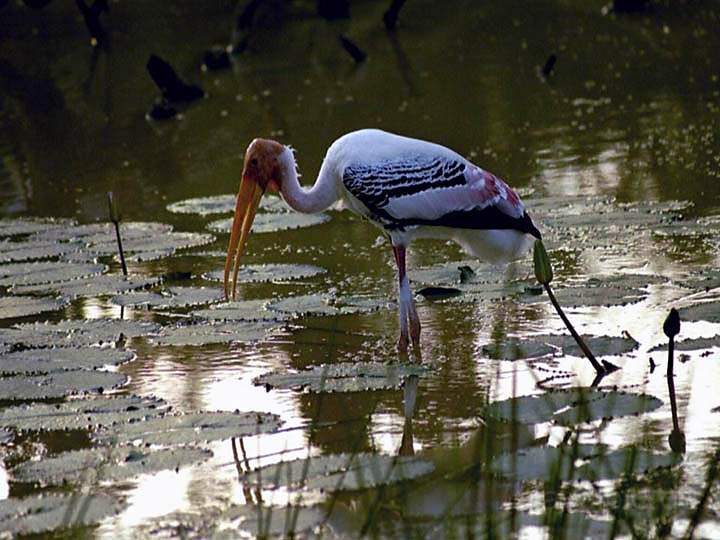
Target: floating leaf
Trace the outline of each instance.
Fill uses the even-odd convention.
[[[429,372],[428,368],[418,364],[385,364],[377,362],[348,362],[345,363],[311,366],[299,372],[275,371],[261,375],[253,380],[254,385],[262,385],[272,388],[301,390],[305,389],[311,392],[352,392],[398,388],[402,385],[407,377],[412,375],[423,376]]]
[[[186,199],[169,204],[166,208],[169,212],[183,214],[194,214],[202,216],[224,213],[231,213],[235,210],[237,194],[226,194]]]
[[[121,506],[117,500],[107,495],[88,495],[76,493],[71,495],[60,495],[48,494],[20,499],[16,498],[11,498],[0,501],[0,531],[6,532],[12,535],[38,533],[93,524],[120,511]]]
[[[587,402],[579,404],[563,412],[559,412],[552,417],[553,421],[562,425],[571,426],[600,419],[604,419],[630,415],[636,415],[652,411],[662,406],[662,401],[654,396],[646,394],[636,394],[617,392],[603,392],[601,396],[595,396]]]
[[[13,433],[9,431],[2,429],[0,429],[0,444],[6,444],[12,441],[14,437]]]
[[[6,237],[44,232],[43,233],[53,229],[64,228],[72,226],[76,223],[72,220],[52,218],[17,218],[13,219],[0,219],[0,237]]]
[[[630,337],[612,336],[595,336],[583,335],[582,338],[596,357],[625,354],[634,350],[639,346],[638,342]],[[533,340],[541,341],[545,343],[553,345],[562,349],[563,354],[573,356],[584,357],[583,353],[572,336],[568,334],[561,335],[549,335],[533,336]]]
[[[500,281],[502,276],[492,267],[488,266],[477,268],[477,261],[468,259],[460,261],[441,263],[426,267],[417,268],[408,272],[411,282],[432,285],[457,285],[469,283],[487,283],[491,282],[496,283]]]
[[[19,325],[15,328],[0,328],[0,344],[5,344],[14,349],[19,347],[32,348],[55,347],[80,347],[108,343],[114,343],[122,339],[145,336],[157,333],[160,329],[160,325],[152,322],[112,319],[72,320],[67,319],[56,323],[35,323]]]
[[[66,452],[36,461],[25,461],[10,471],[16,482],[35,482],[43,486],[68,484],[95,485],[100,482],[125,480],[143,474],[147,474],[169,469],[174,470],[208,459],[213,455],[211,451],[196,448],[154,449],[127,447],[93,448]]]
[[[257,214],[252,226],[252,232],[259,233],[263,233],[302,228],[318,225],[329,221],[330,217],[326,214],[304,214],[296,212],[261,213]],[[208,224],[208,229],[215,232],[225,233],[229,233],[232,225],[232,218],[214,221]]]
[[[328,295],[309,294],[290,297],[271,302],[267,307],[271,310],[294,315],[312,315],[316,316],[329,315],[339,315],[365,313],[388,307],[389,303],[385,300],[370,297],[354,296],[336,298]]]
[[[429,300],[446,299],[459,296],[463,293],[460,289],[449,287],[440,287],[432,286],[430,287],[424,287],[416,291],[416,293]]]
[[[52,258],[78,252],[84,247],[79,243],[66,243],[50,242],[46,240],[35,241],[30,240],[22,242],[0,242],[0,263],[27,261]]]
[[[81,369],[95,369],[107,366],[116,366],[130,361],[135,358],[135,354],[131,351],[109,348],[87,347],[81,348],[30,349],[0,355],[0,374],[34,374]]]
[[[0,378],[0,395],[5,400],[29,400],[65,397],[69,395],[101,392],[125,385],[129,379],[125,374],[99,371],[83,370],[58,372],[40,376],[21,376]]]
[[[679,310],[680,318],[683,321],[704,321],[714,323],[720,323],[720,301],[711,301],[683,308]]]
[[[88,278],[59,283],[52,283],[43,285],[23,286],[17,286],[10,289],[16,293],[25,293],[54,292],[68,298],[91,297],[116,294],[126,291],[145,288],[155,285],[160,282],[160,278],[147,276],[124,276],[120,274],[106,274]]]
[[[497,420],[508,421],[513,421],[526,424],[532,424],[548,422],[552,420],[555,413],[563,409],[585,403],[603,396],[598,390],[584,388],[573,388],[573,389],[550,391],[540,395],[520,396],[490,403],[483,411],[486,416]]]
[[[272,301],[267,299],[257,299],[255,300],[250,300],[231,302],[214,305],[207,309],[194,311],[190,314],[195,317],[213,321],[285,321],[292,317],[288,314],[268,310],[267,305]]]
[[[173,203],[167,206],[167,210],[173,213],[188,214],[195,214],[201,216],[205,216],[214,214],[233,213],[236,206],[237,194],[220,195],[187,199]],[[276,212],[288,211],[290,209],[283,200],[279,197],[267,195],[261,199],[260,209],[267,211]]]
[[[69,319],[55,323],[35,323],[18,325],[14,328],[0,328],[0,347],[4,347],[9,350],[16,350],[22,348],[65,347],[82,347],[107,343],[115,343],[124,339],[150,335],[159,332],[160,325],[152,322],[132,321],[117,319],[103,319],[73,320]]]
[[[668,282],[667,278],[653,274],[631,274],[623,273],[589,278],[586,282],[588,286],[606,287],[610,286],[628,289],[646,288],[651,285],[655,285]]]
[[[116,296],[111,299],[112,304],[124,306],[137,306],[141,305],[158,308],[179,308],[206,304],[220,301],[224,299],[224,292],[219,288],[193,287],[169,287],[163,294],[151,293],[133,293]]]
[[[135,254],[136,260],[152,260],[173,254],[177,250],[206,245],[212,243],[215,239],[214,235],[207,234],[180,232],[167,232],[157,236],[125,239],[123,236],[123,247],[126,253]],[[89,252],[98,255],[115,255],[117,251],[116,239],[114,238],[99,239],[91,243],[88,248]]]
[[[298,315],[338,315],[342,313],[340,309],[330,303],[333,300],[329,297],[317,294],[310,294],[308,295],[300,295],[286,298],[273,302],[268,305],[269,309],[283,313]]]
[[[706,291],[720,287],[720,271],[713,269],[703,269],[700,273],[691,275],[685,280],[681,282],[681,285],[697,290]]]
[[[391,456],[375,454],[358,453],[356,454],[338,454],[312,457],[276,463],[251,471],[244,475],[243,479],[246,483],[261,485],[263,489],[292,488],[303,488],[311,490],[336,491],[345,491],[363,489],[405,481],[429,474],[434,470],[433,463],[408,456]]]
[[[68,281],[98,275],[107,270],[107,266],[100,264],[57,262],[37,262],[35,263],[19,263],[0,265],[0,286],[6,286],[37,285],[47,283]]]
[[[553,421],[565,425],[573,425],[598,419],[634,415],[654,410],[662,405],[662,401],[648,394],[635,394],[616,391],[605,391],[594,389],[575,388],[571,389],[553,391],[537,396],[522,396],[491,403],[483,410],[486,416],[500,420],[531,424]]]
[[[586,464],[578,468],[576,478],[594,481],[604,479],[618,479],[628,475],[632,476],[642,474],[658,468],[670,467],[680,461],[681,457],[676,454],[671,453],[657,454],[648,450],[638,448],[626,447],[600,456]]]
[[[465,515],[453,520],[444,519],[434,527],[422,533],[421,537],[427,540],[443,540],[447,538],[488,538],[488,530],[492,531],[492,538],[553,538],[556,531],[561,531],[565,538],[578,539],[612,538],[613,521],[609,520],[604,521],[593,519],[580,512],[561,511],[554,513],[556,522],[548,524],[547,519],[554,515],[551,511],[541,514],[528,514],[522,511],[507,512],[493,511],[490,516],[474,513],[471,520]]]
[[[647,296],[646,292],[640,289],[612,286],[579,286],[575,287],[565,287],[554,290],[556,298],[561,305],[565,307],[602,306],[625,305],[638,302],[642,300]],[[547,301],[546,295],[522,295],[519,299],[526,303],[534,303]]]
[[[505,338],[496,343],[482,346],[482,353],[492,359],[513,360],[519,359],[534,358],[550,355],[557,352],[557,348],[551,346],[541,341],[532,339]]]
[[[93,437],[99,443],[112,445],[125,444],[175,445],[202,442],[257,435],[277,431],[282,422],[277,414],[254,412],[200,412],[165,416],[144,421],[113,426],[104,431],[95,433]]]
[[[19,318],[51,311],[56,311],[65,307],[68,303],[67,299],[60,298],[11,296],[0,296],[0,319],[4,319]]]
[[[302,264],[263,264],[259,265],[244,265],[239,268],[237,281],[240,283],[252,283],[285,281],[308,278],[327,272],[322,268],[314,265]],[[206,280],[223,282],[224,278],[224,270],[203,273],[202,277]]]
[[[327,510],[318,506],[305,507],[301,506],[274,507],[255,505],[248,505],[244,506],[233,506],[223,513],[221,519],[239,523],[233,523],[233,529],[237,528],[254,538],[265,538],[275,536],[286,538],[292,538],[303,532],[308,531],[323,524],[327,519]]]
[[[709,349],[720,347],[720,335],[709,338],[698,338],[688,339],[673,343],[675,351],[691,351]],[[668,351],[668,343],[653,347],[649,352]]]
[[[46,404],[38,403],[0,409],[0,425],[13,428],[20,431],[76,430],[101,428],[121,423],[128,423],[156,417],[165,413],[169,410],[167,402],[153,397],[124,396],[108,398],[81,399],[55,404]]]
[[[112,223],[104,222],[86,224],[57,228],[35,235],[30,239],[41,240],[51,240],[55,242],[63,241],[68,242],[81,242],[87,244],[107,243],[116,245],[115,228]],[[174,228],[170,225],[161,223],[139,222],[121,222],[120,228],[123,241],[144,238],[159,237],[171,232]]]
[[[583,458],[587,458],[604,452],[604,447],[597,445],[579,444],[575,446],[567,445],[556,447],[546,446],[521,449],[513,453],[502,453],[490,462],[490,471],[498,475],[508,477],[517,481],[526,481],[536,479],[549,479],[557,476],[561,479],[566,480],[577,477],[573,471],[575,467],[575,460]]]
[[[151,344],[162,346],[199,346],[217,343],[244,342],[249,342],[261,340],[267,337],[267,332],[276,326],[269,322],[203,323],[199,323],[164,327],[158,335],[151,338]]]

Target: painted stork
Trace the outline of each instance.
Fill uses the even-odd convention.
[[[416,238],[451,239],[461,245],[470,255],[491,263],[506,262],[524,255],[535,238],[541,237],[518,196],[505,182],[443,146],[374,129],[364,129],[341,136],[328,149],[315,184],[309,190],[300,186],[293,150],[273,140],[255,139],[247,148],[224,270],[225,296],[229,298],[228,283],[233,258],[232,299],[235,295],[239,264],[261,197],[266,191],[279,192],[290,207],[302,213],[318,213],[337,203],[364,217],[381,229],[390,240],[398,270],[400,334],[397,347],[405,353],[411,339],[414,348],[418,348],[421,328],[406,273],[406,248]]]

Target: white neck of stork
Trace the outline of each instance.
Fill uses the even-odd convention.
[[[307,188],[300,185],[296,162],[292,150],[285,145],[278,158],[279,170],[280,174],[279,183],[279,190],[284,199],[291,208],[302,213],[315,213],[323,211],[336,203],[339,197],[338,188],[339,175],[335,171],[334,165],[328,157],[323,163],[313,187]]]
[[[314,213],[322,211],[334,204],[340,198],[338,185],[341,179],[333,159],[325,159],[315,183],[310,189],[303,188],[299,182],[296,163],[291,149],[273,140],[255,139],[249,146],[246,152],[241,180],[229,242],[224,273],[224,282],[226,298],[230,297],[228,287],[231,267],[234,258],[234,266],[232,280],[232,298],[235,297],[237,277],[240,262],[260,200],[267,190],[279,191],[290,207],[302,213]]]

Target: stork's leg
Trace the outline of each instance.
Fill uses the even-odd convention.
[[[420,333],[420,325],[406,272],[406,266],[405,262],[406,250],[405,246],[399,245],[397,246],[393,245],[393,251],[398,269],[399,295],[399,310],[400,336],[398,342],[398,349],[406,353],[411,337],[414,348],[418,346]],[[408,328],[408,320],[410,324],[410,328]]]

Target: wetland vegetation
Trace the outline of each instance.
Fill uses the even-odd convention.
[[[338,538],[720,538],[720,395],[720,41],[718,4],[707,0],[481,2],[264,0],[197,2],[9,0],[0,9],[0,537],[46,535],[57,538],[219,538],[284,536]],[[409,273],[424,331],[420,358],[398,356],[393,254],[380,232],[346,211],[307,216],[291,212],[279,198],[264,198],[238,280],[238,300],[225,303],[220,281],[245,146],[259,135],[293,145],[306,183],[311,182],[328,145],[341,134],[363,127],[376,127],[442,143],[496,174],[518,190],[540,231],[553,264],[552,291],[595,356],[620,368],[599,378],[552,306],[534,270],[532,254],[505,267],[484,266],[443,241],[417,242],[409,252]],[[120,260],[114,221],[118,222],[125,256]]]

